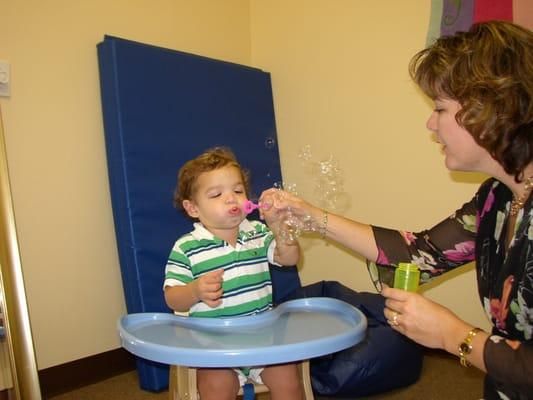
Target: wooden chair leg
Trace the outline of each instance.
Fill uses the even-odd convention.
[[[199,400],[199,397],[197,387],[197,369],[193,368],[181,367],[181,369],[186,370],[187,378],[187,386],[186,386],[190,397],[188,398],[191,400]],[[185,372],[183,375],[185,376]]]
[[[305,360],[300,363],[301,381],[303,386],[304,392],[304,396],[305,400],[314,400],[314,396],[312,388],[310,372],[310,364],[309,360]]]
[[[170,366],[169,379],[169,400],[198,400],[196,377],[196,369],[173,365]]]
[[[178,387],[177,382],[177,366],[175,365],[170,365],[169,374],[169,400],[173,400],[178,398],[177,395],[177,391]]]

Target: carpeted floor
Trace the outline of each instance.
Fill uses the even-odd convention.
[[[408,399],[441,400],[460,399],[477,400],[482,398],[483,373],[475,369],[461,367],[457,359],[445,353],[438,351],[427,351],[424,360],[423,369],[420,379],[414,384],[407,387],[364,398],[368,400],[395,400]],[[132,371],[71,392],[48,398],[53,400],[145,400],[168,399],[168,392],[154,393],[143,391],[139,389],[136,372]],[[315,400],[329,400],[334,398],[316,396]],[[256,396],[261,400],[269,397]],[[349,396],[344,399],[351,399]]]

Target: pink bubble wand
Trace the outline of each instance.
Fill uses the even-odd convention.
[[[255,210],[257,209],[264,208],[262,209],[268,208],[268,205],[263,203],[259,204],[255,203],[250,200],[247,200],[247,201],[243,203],[243,210],[246,214],[250,214],[251,213]]]

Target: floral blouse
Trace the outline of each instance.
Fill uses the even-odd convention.
[[[429,230],[415,233],[373,227],[379,253],[376,264],[369,264],[370,270],[379,273],[380,280],[390,282],[390,277],[399,261],[417,263],[421,271],[421,282],[424,283],[454,268],[475,260],[479,295],[485,311],[493,326],[492,333],[484,348],[484,359],[487,371],[485,382],[485,399],[533,399],[533,219],[532,198],[528,200],[524,208],[518,214],[513,237],[506,252],[507,228],[512,193],[505,185],[494,179],[489,179],[482,184],[473,199],[465,204],[452,215]]]

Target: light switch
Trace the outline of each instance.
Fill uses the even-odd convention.
[[[0,96],[7,97],[11,96],[10,95],[10,85],[11,81],[10,72],[10,66],[8,62],[6,61],[0,60]]]

